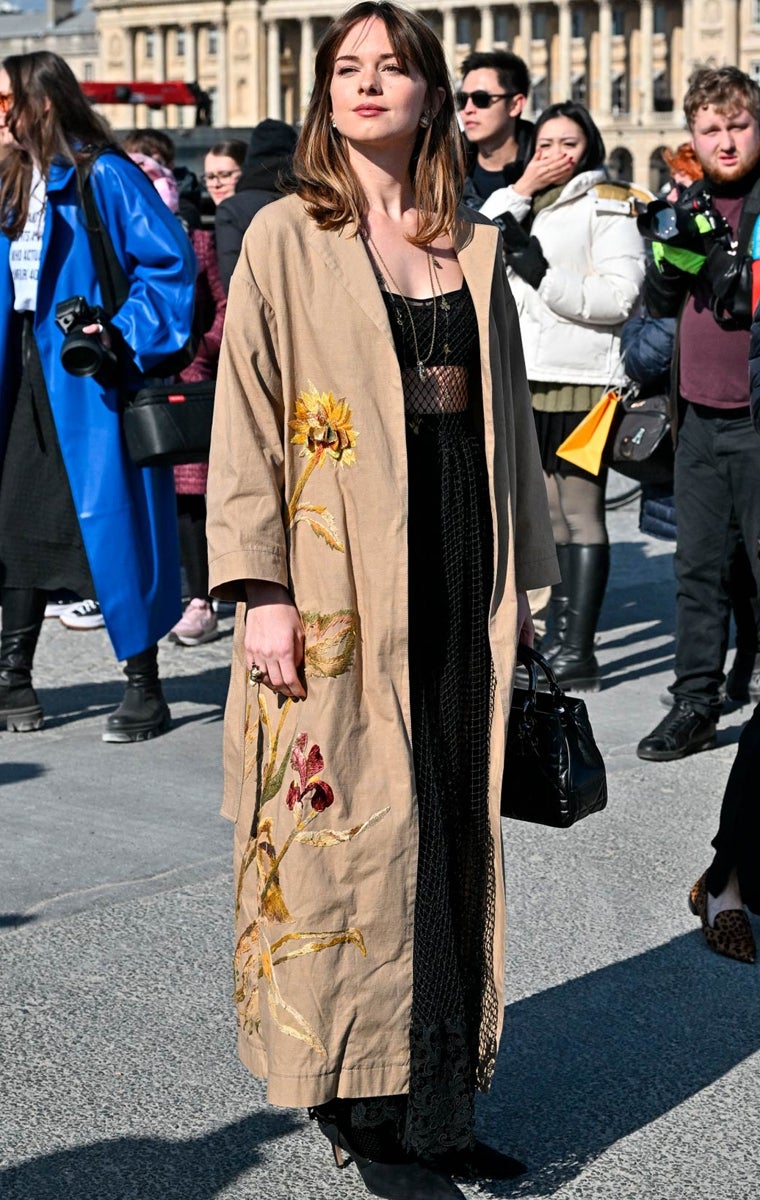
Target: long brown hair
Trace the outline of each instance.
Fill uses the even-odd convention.
[[[90,106],[69,66],[60,56],[48,51],[6,57],[1,64],[9,76],[13,104],[6,117],[6,124],[17,145],[5,146],[0,165],[0,230],[12,239],[18,237],[26,222],[33,163],[46,178],[54,158],[62,158],[76,165],[84,163],[95,150],[114,141],[109,126]]]
[[[305,203],[308,212],[321,229],[341,229],[352,222],[357,233],[368,202],[350,163],[345,144],[332,128],[330,90],[337,51],[351,28],[376,16],[384,23],[393,50],[403,67],[415,66],[425,79],[431,101],[440,88],[444,93],[442,105],[426,129],[420,128],[409,167],[418,215],[418,232],[407,240],[416,245],[427,245],[452,227],[464,180],[464,162],[461,137],[456,120],[454,100],[441,43],[424,19],[417,13],[383,0],[362,0],[333,22],[319,44],[315,65],[315,83],[294,158],[295,190]]]

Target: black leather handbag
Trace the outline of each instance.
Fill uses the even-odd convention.
[[[638,482],[662,484],[670,482],[673,478],[674,456],[669,409],[669,397],[664,394],[639,395],[638,387],[634,386],[621,395],[602,457],[604,465]]]
[[[536,651],[520,643],[517,654],[518,660],[528,671],[528,688],[514,687],[508,730],[501,802],[502,816],[560,828],[567,828],[582,818],[605,808],[607,801],[607,785],[604,761],[595,741],[584,700],[564,695],[548,662]],[[545,678],[547,690],[539,690],[538,673],[539,667]]]
[[[163,466],[206,461],[209,455],[215,384],[214,380],[190,383],[179,382],[146,386],[126,402],[122,413],[123,431],[130,458],[138,466]]]

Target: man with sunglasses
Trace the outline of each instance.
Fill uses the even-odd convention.
[[[562,178],[566,164],[558,159],[537,157],[527,161],[533,125],[521,115],[528,98],[530,79],[526,63],[518,56],[508,51],[473,52],[462,63],[462,85],[457,97],[461,125],[467,141],[468,169],[463,200],[470,206],[479,209],[493,192],[506,188],[504,211],[509,211],[520,222],[528,215],[534,194]]]

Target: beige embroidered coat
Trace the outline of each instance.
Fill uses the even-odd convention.
[[[222,598],[241,600],[244,578],[273,579],[291,588],[305,626],[308,699],[296,704],[247,685],[243,644],[243,605],[239,605],[225,727],[223,813],[235,822],[236,936],[235,973],[241,1057],[252,1073],[267,1078],[270,1102],[288,1106],[319,1104],[337,1095],[352,1097],[407,1092],[417,834],[408,688],[406,448],[401,377],[385,308],[361,238],[320,231],[294,196],[263,208],[248,231],[231,285],[219,373],[210,466],[208,535],[212,592]],[[480,335],[485,439],[495,536],[495,582],[489,627],[498,688],[492,737],[491,806],[497,881],[502,879],[499,799],[516,642],[516,591],[555,582],[557,571],[513,301],[507,287],[494,225],[463,208],[457,231],[457,253],[476,308]],[[503,1006],[504,894],[499,886],[493,962],[500,1011]]]

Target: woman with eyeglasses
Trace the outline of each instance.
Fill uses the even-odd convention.
[[[516,642],[532,638],[525,589],[556,579],[554,553],[516,322],[496,228],[460,204],[463,169],[461,138],[441,44],[421,14],[386,3],[359,3],[329,26],[317,49],[314,87],[294,158],[295,192],[261,209],[248,229],[231,283],[218,381],[209,477],[209,539],[212,592],[239,603],[225,731],[225,814],[236,821],[236,990],[241,1058],[253,1073],[266,1078],[272,1104],[307,1107],[341,1163],[350,1154],[371,1193],[400,1200],[462,1198],[451,1178],[512,1178],[523,1165],[474,1139],[474,1098],[492,1079],[502,1025],[505,915],[499,811]]]
[[[115,149],[109,129],[91,108],[66,62],[54,53],[43,51],[6,58],[0,67],[0,451],[5,452],[0,479],[0,575],[2,614],[0,645],[0,723],[15,732],[40,729],[44,715],[32,683],[33,660],[49,591],[64,589],[97,598],[117,657],[125,662],[127,685],[122,704],[107,718],[104,742],[136,742],[164,733],[171,721],[158,676],[157,642],[174,624],[181,612],[174,490],[170,471],[134,467],[127,455],[120,420],[121,387],[136,392],[145,376],[183,358],[191,330],[196,263],[187,236],[140,169]],[[85,189],[90,191],[126,280],[129,292],[116,312],[106,314],[83,205]],[[81,342],[72,362],[70,337],[77,331]],[[79,360],[83,341],[87,362]]]
[[[644,245],[637,229],[632,195],[627,185],[610,182],[604,167],[605,149],[601,134],[584,106],[568,101],[545,109],[534,127],[531,156],[565,162],[559,181],[535,194],[522,226],[510,213],[501,220],[509,276],[518,311],[534,413],[562,579],[551,592],[549,639],[541,645],[561,684],[569,689],[598,690],[600,674],[593,643],[609,571],[609,548],[604,509],[606,470],[595,476],[557,455],[558,448],[609,386],[625,380],[620,344],[621,328],[635,306],[644,278]],[[491,217],[503,211],[502,197],[496,191],[480,210]]]
[[[215,207],[235,193],[237,183],[241,176],[247,148],[246,143],[240,140],[233,139],[215,144],[207,153],[204,160],[204,172],[202,180]]]

